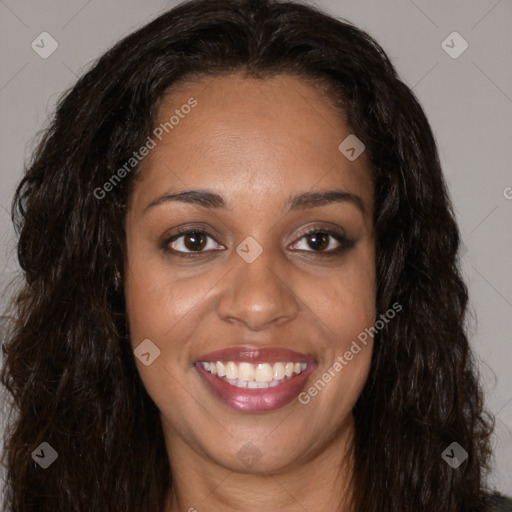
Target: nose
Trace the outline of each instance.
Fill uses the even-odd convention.
[[[227,322],[240,324],[253,331],[263,330],[272,324],[279,325],[295,318],[299,312],[299,305],[292,288],[292,284],[284,273],[282,265],[276,265],[276,261],[269,250],[264,250],[260,256],[252,263],[248,263],[236,254],[232,255],[235,260],[233,269],[228,275],[217,306],[220,318]]]

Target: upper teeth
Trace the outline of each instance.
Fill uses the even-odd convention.
[[[241,362],[237,363],[232,361],[218,361],[216,362],[201,362],[202,366],[211,373],[220,377],[224,377],[228,381],[239,381],[232,383],[241,387],[260,387],[255,383],[269,383],[282,380],[295,374],[297,375],[306,369],[308,363],[291,362],[261,363],[254,364],[247,362]]]

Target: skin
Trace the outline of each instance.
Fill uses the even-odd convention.
[[[372,347],[371,340],[307,405],[295,400],[278,409],[261,413],[240,412],[229,408],[213,396],[193,366],[198,357],[212,351],[237,346],[285,348],[314,356],[318,366],[306,382],[305,391],[342,356],[361,332],[375,322],[375,249],[372,225],[373,189],[365,153],[351,163],[337,147],[350,133],[340,113],[319,90],[292,75],[279,75],[262,81],[234,74],[180,84],[159,106],[159,119],[163,122],[192,97],[199,103],[145,157],[129,202],[126,223],[127,233],[126,300],[133,349],[148,338],[160,349],[160,356],[147,367],[135,358],[143,384],[160,411],[174,481],[166,511],[252,511],[269,510],[348,511],[352,468],[353,408],[368,376]],[[285,203],[292,194],[333,189],[343,190],[359,196],[364,210],[348,200],[286,213]],[[188,259],[164,250],[163,246],[180,225],[207,230],[202,252]],[[223,196],[230,209],[209,209],[186,202],[168,201],[148,208],[149,204],[167,193],[189,189],[208,189]],[[303,231],[310,227],[339,230],[355,243],[335,257],[324,254],[340,244],[330,236],[320,250]],[[247,236],[253,237],[264,251],[253,263],[246,263],[235,250]],[[168,243],[167,248],[194,254],[189,234]],[[245,449],[261,457],[250,467],[237,455]]]

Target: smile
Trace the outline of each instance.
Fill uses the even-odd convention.
[[[260,389],[276,386],[291,378],[303,372],[307,367],[307,363],[281,362],[277,362],[273,364],[265,363],[261,363],[255,364],[247,362],[236,363],[232,361],[226,362],[218,361],[216,362],[201,362],[202,366],[213,375],[217,375],[231,385],[241,388]]]
[[[310,356],[283,349],[253,349],[239,348],[220,351],[202,356],[195,364],[196,369],[214,396],[233,409],[244,412],[264,412],[279,408],[289,403],[296,398],[304,386],[308,377],[316,367],[316,363]]]

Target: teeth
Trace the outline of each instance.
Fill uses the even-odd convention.
[[[252,381],[247,383],[248,388],[256,389],[260,389],[269,387],[268,383],[264,382],[263,382]]]
[[[274,380],[280,380],[284,378],[285,376],[285,366],[284,364],[279,362],[280,363],[275,363],[273,369],[273,376]]]
[[[260,363],[254,364],[247,362],[236,363],[232,361],[213,361],[211,362],[201,362],[203,368],[213,374],[223,378],[231,385],[242,388],[256,389],[273,387],[290,378],[303,372],[307,367],[307,363],[293,362]]]
[[[215,363],[217,375],[220,377],[224,377],[226,374],[225,367],[224,363],[220,362],[212,363],[210,364],[214,365]]]
[[[246,381],[250,381],[254,380],[255,372],[254,365],[247,363],[242,362],[238,366],[238,378],[241,380]]]
[[[254,380],[258,382],[271,382],[273,375],[272,366],[267,363],[259,363],[256,367]]]
[[[228,362],[226,365],[226,379],[230,380],[234,380],[238,379],[238,369],[237,365],[233,362]]]

